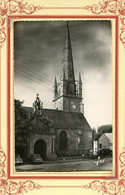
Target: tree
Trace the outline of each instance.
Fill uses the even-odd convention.
[[[27,117],[28,119],[27,113],[23,108],[22,103],[23,105],[23,101],[17,100],[15,98],[14,102],[15,110],[15,129],[16,131],[21,128],[24,128]]]

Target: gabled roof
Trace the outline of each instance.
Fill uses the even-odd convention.
[[[113,143],[113,137],[112,133],[105,133],[105,134],[109,140],[110,143]]]
[[[105,133],[101,135],[99,139],[100,141],[100,139],[104,139],[105,137],[109,142],[109,140]]]
[[[48,117],[51,121],[52,119],[54,123],[54,127],[57,129],[69,129],[86,130],[92,130],[86,119],[82,113],[78,113],[74,112],[65,111],[50,109],[42,109],[42,112],[45,117]],[[33,111],[34,110],[30,107],[23,107],[28,113],[32,113]]]

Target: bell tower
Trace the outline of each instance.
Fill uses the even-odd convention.
[[[55,103],[55,108],[61,110],[69,111],[74,112],[81,112],[82,98],[82,82],[80,72],[79,74],[79,78],[77,83],[76,84],[75,78],[74,69],[72,51],[70,34],[69,27],[69,25],[67,21],[66,29],[65,44],[64,42],[63,55],[62,61],[63,69],[63,73],[61,77],[60,82],[56,82],[58,81],[55,79],[54,88],[54,98],[53,102]]]

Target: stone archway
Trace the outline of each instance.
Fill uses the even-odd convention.
[[[36,141],[34,145],[34,154],[38,154],[45,160],[47,157],[47,145],[45,141],[41,139],[40,139]]]

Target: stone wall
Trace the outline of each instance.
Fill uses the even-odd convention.
[[[45,135],[35,134],[31,134],[30,137],[29,151],[28,155],[29,153],[28,157],[29,156],[32,154],[34,154],[34,145],[36,141],[41,140],[45,141],[46,142],[47,150],[47,155],[46,153],[47,159],[52,159],[54,154],[55,154],[55,150],[53,150],[52,143],[52,139],[56,140],[55,139],[55,137],[50,135]]]
[[[88,155],[90,154],[90,150],[92,150],[92,131],[88,130],[90,131],[79,130],[67,129],[63,130],[65,129],[59,129],[57,130],[56,131],[56,152],[57,156],[78,156],[83,154]],[[59,145],[59,135],[61,131],[66,131],[67,135],[67,137],[68,145],[67,150],[63,151],[60,150]]]

